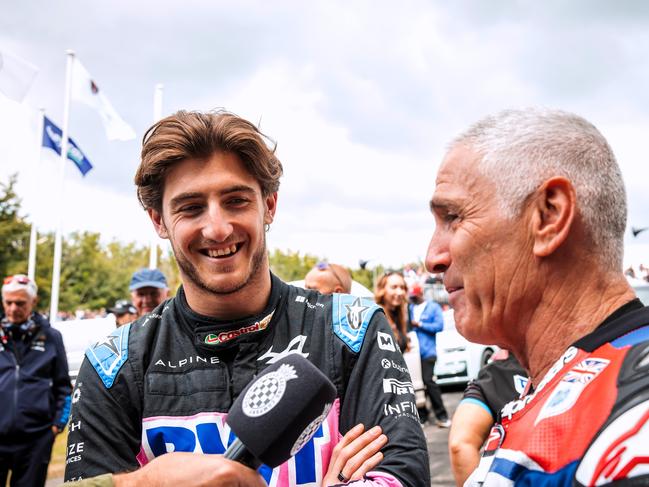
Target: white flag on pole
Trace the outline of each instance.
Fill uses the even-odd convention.
[[[129,140],[135,138],[136,134],[132,127],[125,122],[116,111],[110,102],[93,80],[89,73],[81,63],[77,57],[73,63],[71,89],[71,93],[72,99],[83,103],[97,110],[102,120],[109,140]]]
[[[0,51],[0,91],[10,98],[16,101],[21,102],[27,93],[38,71],[37,67],[26,61],[10,54],[6,52]]]

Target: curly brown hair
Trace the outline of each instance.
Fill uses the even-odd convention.
[[[166,175],[174,165],[188,158],[206,159],[216,152],[220,151],[233,153],[239,157],[246,168],[259,183],[264,196],[274,193],[279,189],[279,180],[283,173],[282,165],[275,155],[275,143],[271,147],[265,142],[268,138],[252,123],[238,116],[224,110],[209,112],[191,112],[182,110],[161,120],[148,129],[143,138],[141,161],[134,179],[137,189],[137,196],[144,209],[152,209],[162,212],[162,200]]]

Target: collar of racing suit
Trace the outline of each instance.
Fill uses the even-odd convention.
[[[268,303],[261,313],[235,320],[221,320],[217,318],[198,314],[191,309],[187,302],[183,287],[179,288],[177,295],[177,308],[180,320],[194,336],[195,343],[198,347],[216,350],[230,348],[243,342],[258,341],[272,326],[274,322],[273,318],[277,315],[285,285],[282,281],[271,273],[271,292]]]
[[[626,303],[618,308],[604,319],[592,332],[573,343],[572,346],[589,352],[592,352],[604,344],[613,340],[618,337],[623,335],[649,323],[649,307],[645,307],[640,300],[637,298]],[[534,392],[535,388],[530,380],[521,396],[522,397]]]
[[[647,324],[647,312],[644,306],[640,300],[637,298],[626,303],[617,309],[612,313],[593,331],[589,334],[576,341],[573,345],[590,353],[602,345],[622,335]]]

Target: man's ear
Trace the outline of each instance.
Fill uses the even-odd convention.
[[[553,177],[542,184],[537,191],[533,204],[532,228],[534,241],[533,252],[538,257],[547,257],[556,251],[568,238],[574,222],[576,210],[576,194],[573,184],[564,177]]]
[[[270,194],[265,197],[266,211],[264,217],[264,224],[269,224],[273,222],[277,206],[277,196],[279,195],[275,192]]]
[[[168,233],[161,214],[153,208],[148,208],[147,212],[154,226],[156,232],[160,237],[164,239],[168,239]]]

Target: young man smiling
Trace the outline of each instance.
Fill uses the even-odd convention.
[[[224,420],[231,403],[258,372],[290,353],[300,353],[328,375],[337,388],[338,396],[322,426],[311,441],[291,460],[273,471],[264,466],[259,472],[270,485],[329,485],[359,481],[364,485],[429,486],[428,456],[403,358],[395,348],[386,319],[374,304],[343,295],[326,296],[287,285],[270,272],[266,248],[266,232],[276,213],[281,164],[254,125],[229,113],[178,113],[155,124],[145,136],[141,163],[135,178],[139,198],[160,236],[170,240],[183,280],[177,295],[134,323],[121,328],[88,351],[79,375],[69,437],[69,451],[66,479],[134,469],[167,452],[222,453],[231,439]],[[115,482],[156,482],[173,473],[157,460],[158,469],[146,468],[127,476],[115,476]],[[194,485],[199,477],[195,460],[182,485]],[[400,365],[386,370],[384,357]],[[201,465],[214,471],[213,457]]]

